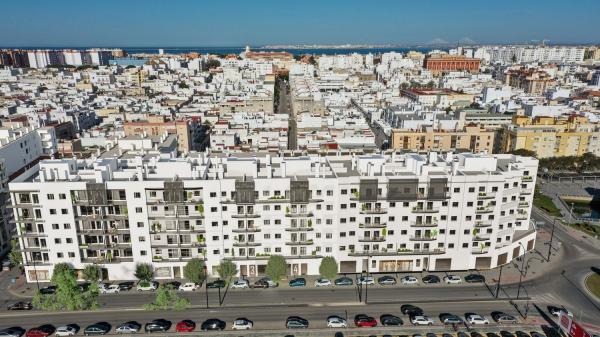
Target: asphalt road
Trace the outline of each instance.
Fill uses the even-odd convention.
[[[285,114],[289,115],[288,134],[288,149],[297,149],[297,129],[295,115],[292,110],[291,103],[291,95],[290,91],[284,81],[278,81],[279,89],[279,100],[278,109],[277,113],[281,114]]]

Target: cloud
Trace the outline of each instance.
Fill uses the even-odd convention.
[[[468,37],[464,37],[460,39],[457,41],[461,44],[474,44],[478,43],[474,40]]]

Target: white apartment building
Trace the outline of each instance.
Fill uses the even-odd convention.
[[[317,274],[322,256],[335,256],[342,273],[403,271],[489,269],[505,264],[534,247],[536,233],[529,221],[537,167],[537,159],[508,155],[464,154],[439,156],[435,154],[342,155],[290,157],[272,157],[263,153],[218,156],[192,152],[183,157],[140,156],[127,152],[111,158],[45,160],[9,183],[12,202],[28,280],[50,280],[54,263],[70,262],[79,270],[91,263],[100,264],[108,280],[132,279],[136,263],[153,263],[157,279],[182,277],[182,268],[193,256],[205,259],[210,273],[224,259],[233,260],[240,274],[255,277],[264,273],[269,254],[280,254],[286,257],[290,274]]]

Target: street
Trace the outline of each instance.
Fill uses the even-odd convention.
[[[297,148],[297,133],[296,118],[291,106],[291,95],[290,91],[286,82],[282,80],[277,82],[279,92],[279,96],[278,109],[277,113],[282,114],[289,114],[288,135],[288,149],[292,150]]]

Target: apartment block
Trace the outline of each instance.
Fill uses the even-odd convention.
[[[158,279],[182,277],[182,267],[193,257],[204,259],[212,275],[222,260],[231,260],[238,266],[239,274],[252,277],[264,274],[268,258],[273,254],[285,255],[290,275],[317,274],[322,256],[335,256],[342,273],[406,271],[488,269],[503,265],[534,247],[536,233],[529,220],[537,167],[537,159],[510,155],[464,154],[391,154],[275,157],[262,153],[231,155],[220,155],[191,152],[184,157],[138,156],[127,152],[118,157],[106,158],[44,160],[9,183],[12,203],[28,280],[50,280],[54,263],[67,262],[82,270],[88,263],[101,265],[105,277],[112,280],[132,279],[136,263],[152,263]]]
[[[461,129],[447,130],[439,129],[435,129],[431,127],[423,127],[417,130],[401,129],[392,129],[391,148],[412,151],[440,151],[467,150],[473,152],[485,152],[492,153],[494,148],[495,134],[493,130],[489,130],[477,125],[468,125]]]

